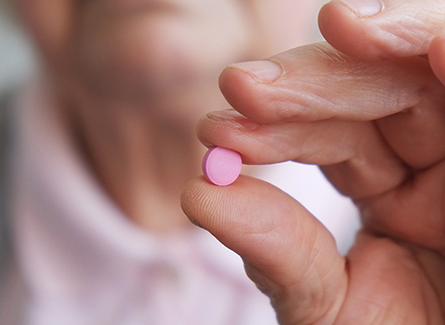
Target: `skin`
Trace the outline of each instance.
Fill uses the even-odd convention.
[[[344,193],[353,197],[363,212],[364,228],[351,252],[344,258],[337,253],[332,236],[313,216],[294,200],[269,184],[244,176],[230,187],[218,188],[199,178],[189,184],[183,195],[182,206],[193,222],[207,229],[243,257],[248,274],[271,299],[281,324],[443,324],[444,282],[442,190],[442,114],[443,88],[439,80],[445,80],[444,41],[438,38],[444,15],[440,1],[386,1],[384,13],[369,17],[359,16],[344,3],[332,2],[321,11],[320,26],[326,38],[338,51],[324,45],[302,48],[275,57],[288,72],[274,82],[259,82],[241,66],[226,69],[221,78],[221,87],[230,104],[245,115],[214,113],[201,120],[198,133],[205,144],[223,145],[241,152],[246,163],[257,164],[292,159],[321,165],[332,182]],[[185,224],[175,200],[187,178],[197,173],[202,150],[193,136],[195,120],[208,110],[228,107],[211,83],[227,63],[266,57],[305,41],[294,39],[301,22],[288,14],[294,1],[231,1],[217,1],[210,20],[201,10],[206,1],[187,1],[161,2],[135,10],[136,1],[15,0],[20,14],[30,30],[46,65],[45,73],[72,127],[72,133],[81,143],[80,149],[105,188],[128,216],[137,223],[152,230],[165,230]],[[291,16],[283,28],[271,31],[271,9],[279,18]],[[230,30],[218,28],[221,21],[234,20]],[[258,106],[252,105],[260,92],[263,100]],[[343,83],[343,96],[339,96],[338,82]],[[429,62],[417,56],[428,54]],[[305,85],[303,94],[296,85]],[[184,56],[167,56],[179,52]],[[380,86],[383,79],[388,87]]]
[[[105,189],[129,218],[139,225],[153,231],[162,231],[190,225],[178,202],[181,191],[189,179],[200,172],[199,168],[204,149],[195,136],[195,124],[201,115],[211,110],[229,108],[220,92],[217,83],[218,75],[228,63],[261,58],[305,42],[308,34],[307,20],[311,15],[316,16],[316,8],[308,5],[306,1],[276,0],[217,0],[210,3],[206,0],[129,1],[119,0],[16,0],[15,4],[23,21],[29,30],[41,56],[45,78],[70,126],[72,135],[79,144],[79,150]],[[302,12],[301,18],[297,19],[289,12]],[[276,17],[288,17],[277,24]]]
[[[198,127],[198,136],[205,145],[218,145],[239,151],[246,164],[261,164],[292,160],[305,163],[318,164],[337,189],[354,200],[361,212],[363,227],[346,258],[338,254],[333,237],[314,216],[296,201],[272,185],[244,175],[229,187],[212,186],[201,177],[193,179],[182,193],[182,208],[194,223],[210,231],[225,245],[241,255],[248,275],[271,300],[281,324],[320,324],[327,325],[372,324],[437,325],[445,323],[445,263],[444,208],[445,148],[443,141],[445,134],[445,38],[440,36],[445,16],[445,4],[441,1],[385,1],[385,8],[375,15],[364,16],[350,4],[338,1],[327,4],[319,14],[320,28],[328,42],[293,49],[270,58],[284,72],[274,80],[261,80],[259,71],[261,62],[233,65],[224,70],[220,78],[220,88],[234,109],[210,113],[202,118]]]

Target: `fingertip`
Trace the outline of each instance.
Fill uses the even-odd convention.
[[[320,31],[323,36],[329,44],[341,52],[351,56],[366,60],[373,60],[377,59],[383,55],[381,48],[377,46],[375,36],[378,31],[377,26],[373,24],[371,20],[366,17],[360,17],[347,5],[340,1],[331,1],[323,6],[319,12],[318,23]]]
[[[270,122],[270,112],[264,112],[262,108],[265,103],[269,103],[273,94],[275,89],[273,81],[277,80],[283,73],[282,66],[274,61],[270,60],[261,60],[257,66],[255,62],[247,62],[230,65],[223,70],[219,78],[219,86],[222,93],[229,104],[246,117],[251,118],[257,122]],[[261,71],[255,68],[256,71],[251,71],[255,67],[261,65],[266,66],[266,70]],[[262,78],[268,79],[269,81],[260,80]],[[252,69],[249,70],[247,66]]]
[[[440,35],[435,37],[432,41],[430,45],[428,56],[429,61],[432,69],[438,79],[445,85],[445,35]]]
[[[404,3],[397,6],[393,4],[382,6],[380,12],[375,13],[379,3],[383,3],[379,0],[375,0],[375,9],[365,9],[366,15],[360,14],[359,10],[349,4],[353,3],[358,4],[363,3],[368,4],[372,1],[335,0],[324,5],[320,11],[318,20],[321,33],[332,46],[343,53],[365,60],[373,60],[400,57],[409,57],[426,54],[433,37],[441,31],[436,22],[443,15],[439,10],[433,11],[430,3],[425,6],[417,4]],[[416,19],[412,19],[415,15]]]
[[[197,207],[196,202],[197,198],[201,197],[200,193],[202,192],[201,188],[207,183],[208,183],[202,175],[194,178],[189,181],[184,188],[182,192],[180,197],[180,201],[181,207],[184,213],[188,216],[196,214],[195,209]]]
[[[232,99],[232,94],[237,92],[233,90],[243,89],[245,83],[251,81],[252,78],[243,70],[234,68],[231,64],[222,71],[219,77],[219,86],[222,93],[228,102],[231,103]]]
[[[224,212],[232,209],[236,210],[239,206],[230,203],[241,200],[244,195],[249,192],[249,184],[252,178],[241,175],[229,186],[218,186],[208,181],[204,175],[200,175],[190,180],[186,185],[181,194],[180,202],[183,211],[186,215],[193,223],[198,224],[211,232],[218,232],[223,224],[214,220],[226,218]],[[226,220],[230,223],[230,217]]]
[[[223,96],[229,104],[233,107],[243,106],[249,103],[244,100],[244,95],[250,93],[250,85],[256,81],[244,71],[237,69],[230,65],[222,71],[219,77],[219,87]]]
[[[195,177],[188,182],[181,193],[180,204],[183,211],[192,224],[207,229],[209,229],[205,217],[209,214],[205,212],[214,209],[213,202],[218,200],[213,192],[213,188],[218,186],[213,185],[202,175]]]

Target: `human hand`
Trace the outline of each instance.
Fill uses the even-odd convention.
[[[338,2],[330,3],[321,12],[320,25],[328,41],[348,55],[322,44],[295,49],[271,58],[287,71],[282,73],[269,62],[234,65],[225,70],[221,77],[221,89],[232,106],[243,115],[233,111],[215,112],[201,119],[198,131],[203,144],[223,146],[239,151],[247,164],[262,164],[290,160],[321,165],[326,175],[341,192],[353,198],[362,213],[363,228],[346,259],[338,254],[332,236],[316,219],[297,202],[270,184],[243,175],[230,187],[214,187],[201,177],[192,181],[184,191],[182,202],[184,210],[192,221],[209,230],[224,244],[242,256],[248,274],[271,299],[281,324],[442,324],[445,307],[445,280],[443,195],[445,170],[444,157],[445,115],[442,109],[445,102],[445,89],[436,77],[445,81],[444,40],[433,36],[440,31],[440,19],[445,17],[437,3],[404,2],[398,6],[392,0],[381,15],[388,33],[378,33],[378,14],[369,18],[357,18],[349,8]],[[374,24],[371,33],[356,27]],[[328,32],[325,27],[329,21],[336,22]],[[417,55],[429,54],[429,61]]]

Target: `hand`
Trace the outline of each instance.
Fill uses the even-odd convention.
[[[343,54],[323,43],[295,49],[271,58],[287,72],[274,74],[270,62],[234,65],[225,70],[221,77],[221,89],[232,106],[242,114],[232,111],[216,112],[203,117],[197,130],[203,144],[228,147],[241,152],[245,163],[260,164],[290,160],[321,165],[326,175],[341,192],[353,198],[362,212],[363,228],[346,259],[339,255],[331,235],[316,219],[297,202],[270,184],[243,175],[232,186],[220,188],[207,183],[202,177],[192,181],[183,193],[182,208],[193,221],[213,233],[220,241],[243,257],[248,274],[271,299],[281,324],[443,324],[445,307],[444,208],[443,198],[445,170],[443,141],[445,134],[445,89],[436,77],[445,81],[445,41],[441,38],[433,39],[445,14],[431,2],[404,2],[398,7],[392,0],[383,12],[369,18],[357,18],[349,8],[338,2],[328,4],[321,12],[320,23],[328,41],[349,55]],[[388,33],[376,33],[381,26],[380,14]],[[326,32],[328,21],[337,22]],[[428,54],[429,61],[416,55]],[[367,33],[370,24],[375,27]]]

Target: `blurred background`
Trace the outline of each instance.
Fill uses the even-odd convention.
[[[320,216],[323,223],[335,234],[344,240],[337,243],[341,253],[346,253],[354,239],[356,232],[350,230],[359,228],[359,222],[357,216],[352,220],[352,224],[347,224],[338,221],[337,217],[347,213],[351,208],[351,203],[348,199],[337,194],[335,190],[329,186],[315,192],[307,190],[307,185],[315,181],[323,182],[323,177],[318,171],[316,166],[297,166],[293,163],[284,163],[262,171],[257,176],[276,185],[296,198],[316,216]],[[12,97],[21,84],[38,68],[38,60],[31,42],[19,22],[12,6],[12,0],[0,0],[0,124],[5,111],[1,108],[8,106]],[[323,39],[318,30],[317,22],[314,18],[309,29],[313,34],[307,38],[318,42]],[[326,216],[326,207],[335,201],[341,201],[334,216],[331,211]],[[288,174],[295,174],[299,180],[297,187],[293,178],[289,178]],[[317,2],[319,9],[327,0],[312,0]],[[0,214],[4,204],[0,201]],[[4,144],[0,143],[0,154]],[[0,243],[1,239],[1,221],[0,223]],[[0,192],[2,188],[0,183]]]
[[[274,184],[296,198],[316,216],[320,216],[323,223],[343,241],[337,243],[340,252],[344,254],[349,248],[355,237],[355,232],[350,230],[359,228],[359,221],[357,217],[352,220],[352,224],[347,224],[338,221],[337,217],[347,213],[351,208],[351,203],[348,199],[337,194],[335,190],[329,186],[316,191],[307,191],[307,185],[315,181],[323,182],[323,177],[318,171],[316,166],[297,166],[293,163],[284,163],[262,171],[257,176]],[[19,22],[12,6],[12,0],[0,0],[0,123],[5,120],[3,107],[10,104],[11,99],[18,88],[31,74],[38,69],[38,60],[31,42]],[[309,30],[314,33],[307,38],[318,42],[323,39],[318,31],[317,20],[313,19]],[[341,201],[334,216],[331,210],[326,217],[326,207],[335,201]],[[297,187],[293,178],[289,178],[288,174],[295,174],[299,181]],[[319,9],[327,0],[310,0],[317,2]],[[4,145],[0,140],[0,155],[3,150]],[[0,221],[0,243],[2,239],[2,226]],[[4,202],[0,202],[0,214],[3,209]],[[0,184],[0,192],[4,190]],[[0,166],[2,162],[0,158]]]
[[[9,0],[0,0],[0,98],[4,101],[6,96],[14,91],[23,80],[32,72],[35,67],[34,51],[30,42],[26,37],[23,30],[18,23],[13,9]]]

